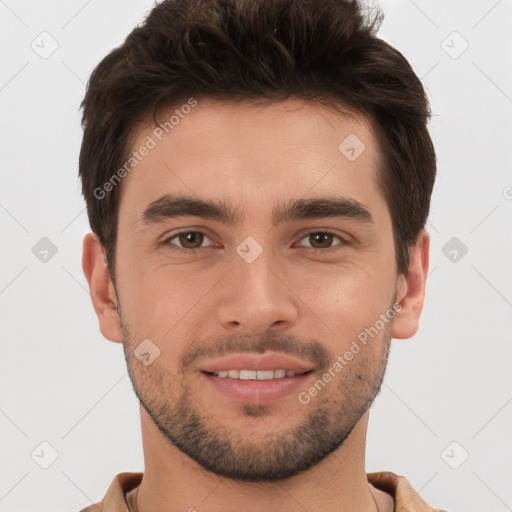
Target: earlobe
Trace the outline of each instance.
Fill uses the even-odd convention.
[[[122,331],[120,327],[120,319],[116,309],[117,301],[115,293],[105,261],[102,247],[97,236],[93,233],[88,233],[84,238],[83,244],[82,265],[83,271],[89,285],[89,289],[94,309],[98,318],[100,330],[104,337],[111,341],[121,343],[123,340]]]
[[[419,318],[423,308],[426,284],[426,279],[428,274],[429,260],[430,236],[424,228],[418,237],[416,244],[410,248],[410,261],[408,274],[398,276],[397,291],[397,301],[400,305],[395,316],[391,334],[393,338],[400,339],[404,339],[412,337],[417,332],[419,325]]]

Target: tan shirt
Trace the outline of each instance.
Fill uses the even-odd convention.
[[[367,473],[367,478],[368,482],[378,489],[391,495],[394,501],[394,512],[443,512],[444,511],[430,507],[419,495],[412,487],[408,481],[404,476],[399,476],[391,472],[377,472],[373,473]],[[116,476],[109,487],[105,496],[101,502],[81,510],[80,512],[129,512],[133,509],[133,505],[130,509],[127,502],[126,494],[137,487],[142,480],[143,473],[122,472]]]

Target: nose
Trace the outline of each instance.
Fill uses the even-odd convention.
[[[299,309],[299,300],[282,267],[270,251],[264,250],[256,260],[249,263],[237,255],[234,259],[232,271],[228,273],[222,285],[222,292],[217,302],[216,311],[218,321],[225,328],[246,334],[259,335],[270,329],[283,329],[292,327],[297,320]]]

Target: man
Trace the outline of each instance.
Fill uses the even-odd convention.
[[[117,474],[102,502],[83,510],[149,512],[202,511],[433,511],[404,478],[391,472],[365,473],[365,445],[370,406],[381,389],[391,338],[410,338],[416,333],[423,304],[429,257],[429,235],[425,230],[436,169],[436,155],[426,126],[431,112],[422,85],[403,56],[374,35],[383,15],[364,16],[358,3],[339,0],[168,0],[156,5],[146,19],[93,72],[83,104],[84,137],[80,157],[80,172],[92,230],[84,239],[83,266],[103,336],[123,345],[129,372],[140,406],[145,464],[145,472]]]

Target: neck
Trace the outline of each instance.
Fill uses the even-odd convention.
[[[368,483],[364,466],[368,411],[363,415],[341,447],[317,465],[290,478],[274,482],[254,483],[234,481],[207,471],[172,445],[158,429],[142,407],[141,413],[145,469],[143,479],[138,490],[137,501],[138,512],[165,512],[184,511],[233,512],[241,510],[248,512],[269,512],[281,509],[291,512],[323,512],[344,510],[342,512],[376,512],[383,498],[382,493]]]

